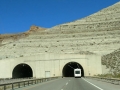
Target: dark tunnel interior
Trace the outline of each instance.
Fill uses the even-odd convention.
[[[12,74],[12,78],[20,78],[33,77],[33,73],[31,67],[29,65],[25,64],[20,64],[16,66],[13,70]]]
[[[81,76],[84,77],[84,72],[83,68],[79,63],[75,62],[70,62],[68,63],[64,66],[63,70],[62,74],[63,72],[63,77],[74,77],[74,69],[79,68],[81,69]]]

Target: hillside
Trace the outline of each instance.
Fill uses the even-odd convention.
[[[20,38],[19,40],[9,43],[7,43],[11,41],[2,41],[1,43],[2,45],[5,44],[4,46],[0,47],[1,59],[10,58],[18,58],[22,56],[23,57],[34,55],[38,55],[48,53],[60,53],[65,54],[69,53],[76,54],[85,54],[89,55],[91,54],[106,55],[120,48],[120,2],[119,2],[102,10],[96,13],[82,19],[78,20],[72,22],[59,25],[53,27],[48,29],[41,30],[41,29],[37,27],[33,27],[27,32],[31,33],[25,38]],[[36,31],[37,29],[37,33]]]
[[[34,26],[34,25],[29,28],[31,29],[23,33],[13,34],[0,34],[0,46],[4,45],[5,43],[11,43],[20,39],[25,38],[31,34],[37,32],[45,30],[47,28],[43,28],[36,26]],[[4,44],[3,43],[4,41]]]

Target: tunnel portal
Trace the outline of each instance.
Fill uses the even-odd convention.
[[[84,72],[83,68],[79,63],[75,62],[71,62],[67,63],[63,68],[63,72],[62,70],[63,77],[74,77],[74,69],[79,68],[81,69],[81,76],[84,77]]]
[[[12,78],[20,78],[33,77],[33,72],[30,66],[26,64],[22,63],[23,64],[18,64],[13,70],[12,74]]]

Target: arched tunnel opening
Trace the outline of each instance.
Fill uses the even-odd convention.
[[[23,64],[18,64],[13,70],[12,74],[12,78],[20,78],[33,77],[33,72],[30,66],[26,64],[22,63]]]
[[[84,69],[83,68],[79,63],[75,62],[71,62],[67,63],[64,67],[62,73],[64,78],[65,77],[74,77],[74,69],[78,69],[77,68],[81,69],[81,76],[84,77]]]

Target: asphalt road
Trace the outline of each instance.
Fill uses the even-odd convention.
[[[34,85],[28,86],[21,88],[15,90],[120,90],[120,85],[116,85],[100,81],[90,79],[82,78],[62,78],[54,80],[41,83]]]

